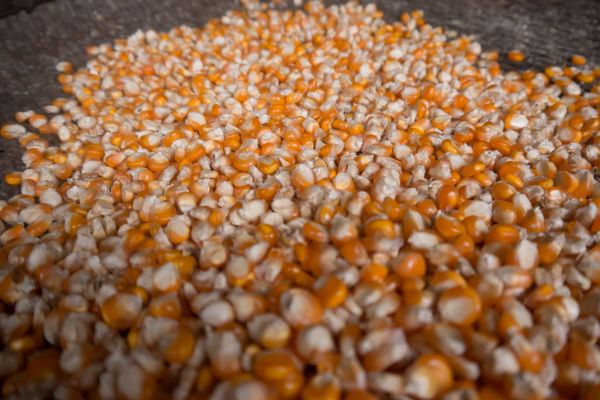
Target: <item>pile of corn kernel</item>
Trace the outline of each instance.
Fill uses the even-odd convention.
[[[542,72],[502,72],[495,52],[483,53],[478,43],[424,23],[422,13],[403,14],[398,22],[386,23],[373,5],[325,6],[313,1],[300,10],[276,11],[258,7],[231,12],[201,28],[178,27],[167,33],[137,32],[129,38],[87,49],[90,61],[76,72],[66,61],[56,65],[66,98],[58,98],[41,113],[17,112],[16,123],[2,126],[1,137],[17,139],[24,148],[24,171],[7,174],[6,182],[20,186],[20,194],[0,203],[0,377],[3,398],[109,399],[320,400],[421,399],[598,399],[600,388],[600,184],[595,174],[600,166],[599,70],[588,67],[581,56],[566,68],[551,67]]]

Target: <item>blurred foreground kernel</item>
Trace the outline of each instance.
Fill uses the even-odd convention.
[[[186,399],[242,400],[285,399],[491,399],[598,398],[600,383],[600,132],[598,70],[576,55],[567,68],[549,67],[542,71],[502,72],[496,51],[483,52],[480,44],[427,25],[422,12],[403,13],[398,22],[386,23],[374,5],[345,4],[328,8],[318,2],[307,2],[300,11],[276,11],[247,0],[243,11],[232,11],[200,28],[176,27],[168,32],[142,31],[114,43],[87,47],[89,62],[80,70],[63,61],[56,66],[66,97],[55,100],[40,113],[25,109],[0,129],[1,138],[19,140],[24,170],[3,177],[21,193],[0,203],[0,379],[3,398]],[[521,63],[525,55],[513,50],[508,59]]]

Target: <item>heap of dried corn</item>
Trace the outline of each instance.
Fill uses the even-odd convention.
[[[480,44],[426,24],[421,13],[403,14],[399,22],[385,23],[376,7],[351,4],[327,8],[313,1],[303,11],[235,10],[199,29],[179,27],[167,33],[141,32],[113,44],[88,48],[90,62],[75,72],[69,63],[59,63],[59,81],[70,98],[56,100],[45,110],[51,117],[29,111],[16,113],[17,123],[2,127],[3,138],[17,138],[24,149],[25,171],[7,175],[7,182],[20,186],[21,194],[0,203],[0,323],[2,396],[9,399],[51,395],[58,399],[304,399],[308,400],[568,398],[597,399],[600,392],[600,186],[592,172],[600,166],[600,86],[581,87],[600,75],[579,59],[567,68],[550,67],[543,72],[501,72],[494,53],[482,53]],[[55,135],[61,143],[54,146],[44,135]]]

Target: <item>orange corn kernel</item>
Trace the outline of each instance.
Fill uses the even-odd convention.
[[[437,198],[438,196],[438,206],[440,210],[444,211],[448,211],[454,209],[458,204],[459,197],[458,192],[454,186],[448,185],[443,185],[438,191]]]
[[[293,288],[282,293],[279,303],[281,313],[286,320],[294,326],[302,326],[314,324],[320,322],[323,312],[321,304],[318,298],[307,290],[297,288]]]
[[[519,230],[515,227],[510,225],[503,225],[499,224],[497,225],[493,225],[488,232],[485,237],[485,243],[501,243],[512,244],[519,240],[520,236]]]
[[[6,183],[10,185],[16,186],[21,184],[22,182],[21,173],[17,172],[13,172],[6,174],[4,177]]]
[[[585,65],[587,62],[586,58],[584,56],[580,55],[573,55],[571,58],[571,62],[575,65],[580,66]]]
[[[315,382],[316,378],[303,388],[301,396],[303,400],[337,400],[341,399],[341,389],[338,383],[332,380],[330,382],[329,380],[321,382]]]
[[[401,278],[419,278],[424,276],[426,271],[426,262],[424,257],[421,253],[414,251],[402,251],[391,263],[391,267]]]
[[[445,357],[439,354],[427,354],[420,357],[408,368],[406,375],[406,393],[413,396],[424,399],[432,399],[443,393],[449,389],[453,382],[453,373]]]
[[[157,317],[162,317],[174,319],[179,319],[182,314],[182,307],[177,295],[173,294],[166,294],[168,295],[163,295],[154,299],[149,303],[149,307],[150,315]]]
[[[132,294],[118,293],[105,300],[101,307],[101,314],[105,323],[115,329],[120,330],[129,328],[138,317],[141,311],[142,303],[138,297]]]
[[[346,298],[348,293],[347,287],[345,285],[341,280],[334,275],[321,276],[315,283],[314,288],[315,294],[324,308],[334,308],[342,305]]]
[[[512,50],[508,52],[508,57],[510,61],[518,63],[524,61],[525,57],[525,56],[521,51],[517,50]]]
[[[509,184],[505,182],[501,181],[494,184],[491,189],[492,196],[497,200],[510,200],[516,192],[514,188]]]
[[[253,370],[258,378],[268,382],[284,381],[291,375],[297,372],[298,368],[294,360],[290,354],[284,351],[276,350],[271,350],[269,351],[263,351],[256,354],[253,360]]]
[[[388,274],[388,268],[384,265],[376,263],[371,263],[361,269],[361,280],[368,281],[379,282],[379,283],[383,282]]]
[[[481,219],[475,216],[468,216],[463,222],[465,229],[466,233],[472,238],[475,243],[479,243],[484,239],[487,232],[488,228],[485,222]]]
[[[370,237],[374,237],[381,236],[392,239],[395,238],[396,234],[394,224],[392,221],[384,219],[372,219],[365,224],[364,232],[366,236]]]
[[[162,352],[163,356],[168,363],[175,364],[181,364],[188,360],[192,353],[196,344],[196,338],[190,329],[184,325],[180,324],[176,333],[171,337],[165,338],[166,342],[162,348]]]
[[[438,310],[442,319],[448,322],[459,325],[470,325],[478,319],[481,312],[482,306],[480,298],[476,291],[467,286],[457,286],[442,293],[438,302]]]
[[[456,219],[449,216],[445,214],[439,214],[434,223],[436,229],[439,234],[446,240],[450,240],[464,233],[465,229],[461,222]]]
[[[344,242],[340,247],[340,253],[345,260],[352,264],[363,264],[368,258],[368,254],[366,249],[362,242],[357,239]]]
[[[319,224],[311,221],[304,224],[302,231],[304,235],[307,239],[317,243],[327,243],[329,240],[329,234],[327,230],[324,226]]]

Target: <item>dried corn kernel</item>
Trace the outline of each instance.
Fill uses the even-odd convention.
[[[20,194],[0,203],[0,310],[2,395],[8,398],[237,399],[514,398],[595,398],[600,358],[597,346],[600,296],[600,155],[598,70],[576,55],[570,67],[506,73],[498,66],[498,52],[485,52],[470,37],[457,37],[426,24],[421,11],[406,13],[391,25],[375,7],[354,2],[328,8],[315,1],[296,11],[261,8],[255,0],[241,2],[250,10],[236,10],[197,29],[179,27],[167,32],[138,32],[111,45],[89,46],[90,61],[78,71],[67,63],[58,63],[59,81],[68,96],[44,108],[52,117],[25,110],[0,129],[2,139],[16,139],[23,148],[24,171],[7,173],[4,181],[20,189]],[[522,63],[524,54],[511,50],[509,60]],[[56,135],[61,145],[45,136]]]

